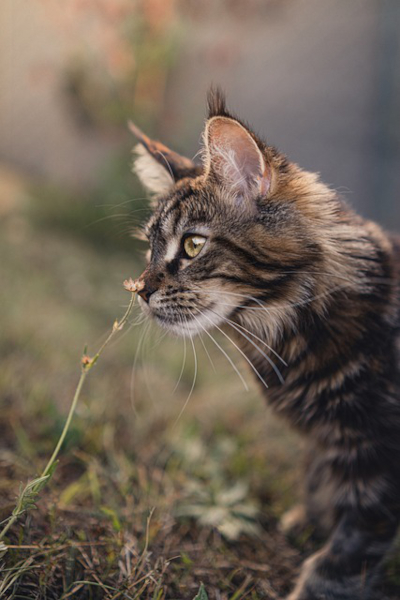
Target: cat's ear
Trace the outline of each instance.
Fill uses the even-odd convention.
[[[207,122],[204,137],[206,152],[206,172],[208,176],[213,178],[216,183],[221,185],[239,200],[249,200],[261,195],[266,195],[269,191],[271,180],[271,170],[256,142],[248,130],[235,119],[227,116],[214,116]]]
[[[202,168],[195,165],[190,159],[186,158],[171,150],[161,143],[157,141],[152,140],[146,135],[135,125],[129,121],[129,128],[134,135],[139,140],[139,144],[133,149],[136,155],[133,166],[133,170],[138,176],[142,184],[149,192],[158,196],[168,193],[172,188],[176,182],[185,177],[195,177],[201,173]]]

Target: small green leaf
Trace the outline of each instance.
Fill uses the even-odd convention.
[[[201,583],[197,594],[193,600],[209,600],[208,597],[208,596],[203,583]]]
[[[188,554],[183,551],[181,551],[181,557],[183,564],[187,567],[191,567],[193,564],[193,562],[188,555]]]
[[[107,517],[109,517],[112,523],[113,529],[117,532],[121,531],[122,526],[117,514],[112,508],[104,506],[103,507],[102,505],[101,510]]]

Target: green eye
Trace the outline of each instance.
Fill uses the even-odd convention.
[[[200,253],[206,241],[205,237],[198,235],[191,235],[186,237],[184,241],[184,250],[188,258],[192,258],[196,257]]]

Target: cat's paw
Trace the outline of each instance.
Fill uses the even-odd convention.
[[[385,600],[382,596],[377,596],[375,591],[372,586],[374,579],[374,575],[364,573],[350,574],[346,573],[345,565],[343,565],[342,574],[332,578],[332,560],[331,555],[327,548],[323,548],[308,558],[303,564],[300,574],[293,590],[284,600]],[[333,556],[335,567],[337,567],[337,556]]]
[[[280,520],[279,525],[281,531],[286,535],[292,537],[297,537],[301,535],[310,525],[307,517],[305,506],[302,504],[298,504],[283,514]]]

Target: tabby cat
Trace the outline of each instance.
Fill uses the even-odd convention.
[[[255,374],[270,405],[308,438],[310,450],[305,479],[305,506],[285,521],[311,523],[329,541],[305,562],[289,600],[350,600],[375,598],[374,591],[382,573],[382,560],[392,544],[400,513],[400,398],[398,380],[397,338],[399,333],[399,243],[375,224],[354,214],[338,196],[312,173],[303,170],[254,134],[245,123],[228,111],[222,92],[210,91],[201,167],[145,136],[134,124],[130,126],[139,141],[134,169],[153,197],[154,211],[144,230],[152,253],[142,277],[141,305],[145,313],[174,334],[191,336],[215,327],[234,337]]]

